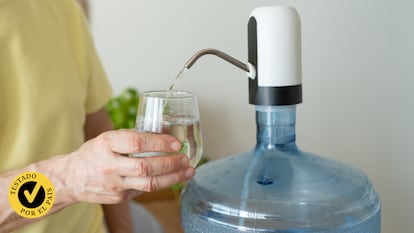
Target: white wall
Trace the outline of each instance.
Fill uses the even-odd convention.
[[[413,148],[414,116],[413,94],[414,78],[414,2],[407,0],[315,0],[311,1],[217,0],[177,0],[173,1],[149,0],[126,1],[94,0],[92,4],[92,27],[98,49],[116,93],[128,86],[134,86],[142,91],[152,89],[164,89],[168,87],[183,64],[197,50],[208,47],[220,49],[242,60],[247,60],[246,20],[253,7],[275,4],[289,4],[295,6],[302,18],[304,103],[298,106],[297,129],[298,145],[304,150],[345,162],[360,168],[370,176],[382,198],[383,204],[383,233],[414,232],[414,168]],[[243,72],[212,56],[203,58],[185,75],[177,87],[195,92],[199,97],[205,145],[205,155],[211,158],[218,158],[250,149],[255,145],[254,108],[247,103],[247,79]]]

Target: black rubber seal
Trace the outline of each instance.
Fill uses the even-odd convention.
[[[274,87],[250,87],[249,96],[249,103],[255,105],[273,106],[282,105],[289,105],[298,104],[302,102],[302,85],[294,85],[296,86]]]

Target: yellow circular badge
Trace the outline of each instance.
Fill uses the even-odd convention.
[[[25,218],[36,218],[41,217],[48,213],[51,209],[53,205],[55,198],[54,188],[51,182],[47,177],[40,173],[36,172],[25,172],[14,178],[10,186],[8,194],[9,201],[11,206],[17,214]]]

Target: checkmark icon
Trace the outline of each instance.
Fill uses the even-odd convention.
[[[15,212],[20,216],[24,218],[28,218],[32,219],[41,217],[45,215],[52,209],[54,202],[55,198],[55,194],[53,185],[49,179],[44,175],[40,173],[36,172],[24,172],[14,178],[10,185],[8,197],[10,205]]]
[[[33,202],[41,187],[42,186],[38,183],[36,183],[34,188],[33,189],[31,193],[27,190],[24,190],[24,195],[29,203],[33,203]]]

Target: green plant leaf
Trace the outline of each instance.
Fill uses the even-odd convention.
[[[133,128],[135,126],[135,122],[136,118],[138,105],[139,101],[139,92],[134,88],[127,88],[117,96],[115,96],[110,100],[106,106],[106,109],[113,123],[115,129],[129,128]]]
[[[188,150],[190,150],[189,141],[186,139],[183,143],[182,141],[181,147],[179,151],[179,152],[183,154],[187,154],[188,155],[190,151]]]

